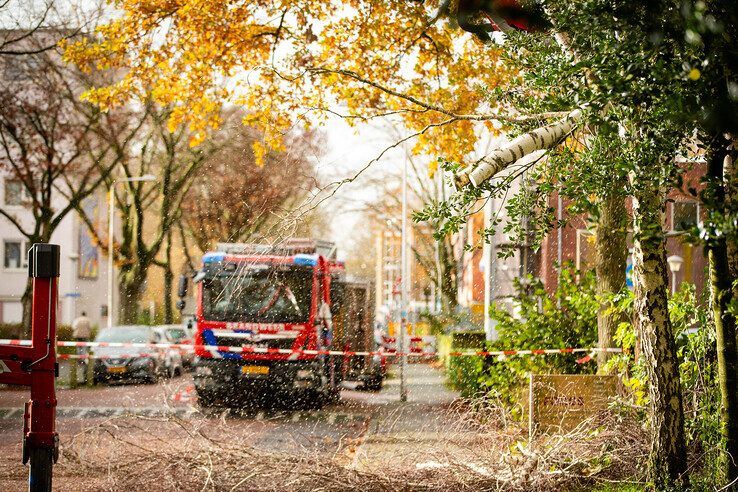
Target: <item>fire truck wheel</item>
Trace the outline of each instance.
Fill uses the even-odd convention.
[[[49,448],[34,448],[29,450],[30,462],[29,487],[29,492],[50,492],[52,484],[53,449]]]
[[[313,389],[295,392],[296,397],[294,401],[297,407],[308,410],[319,410],[325,403],[324,393]]]
[[[340,387],[327,387],[326,390],[324,399],[326,404],[334,404],[340,401],[341,393]]]
[[[217,406],[218,401],[216,395],[212,392],[204,390],[196,390],[197,396],[197,400],[200,407],[205,408],[211,408]]]

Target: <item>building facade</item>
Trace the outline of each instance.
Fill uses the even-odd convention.
[[[60,265],[58,321],[63,324],[69,324],[84,311],[96,325],[103,326],[107,321],[107,284],[106,257],[93,240],[86,226],[73,211],[66,215],[52,235],[52,243],[59,244],[61,250]],[[28,278],[27,253],[31,246],[15,225],[5,218],[0,216],[0,247],[2,251],[2,263],[0,270],[0,323],[20,323],[22,319],[21,299]],[[11,215],[24,227],[31,228],[33,217],[25,204],[28,198],[23,196],[22,187],[9,173],[0,174],[0,203],[5,211]],[[83,208],[93,222],[104,220],[105,212],[104,194],[100,192],[89,197],[83,204]],[[63,206],[63,199],[59,195],[56,200],[57,207]]]

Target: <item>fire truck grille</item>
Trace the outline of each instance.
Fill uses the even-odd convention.
[[[236,347],[247,346],[259,348],[291,349],[294,342],[294,338],[286,338],[263,340],[255,342],[247,341],[241,338],[223,336],[225,337],[216,336],[216,341],[218,346],[231,346]]]

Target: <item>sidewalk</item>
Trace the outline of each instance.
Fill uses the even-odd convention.
[[[444,373],[426,364],[408,364],[406,368],[408,399],[406,403],[399,402],[399,367],[393,367],[394,378],[387,380],[383,389],[374,399],[378,406],[368,429],[354,456],[353,465],[356,469],[378,471],[391,463],[394,468],[400,464],[414,468],[442,466],[450,452],[456,454],[467,450],[476,436],[471,425],[458,416],[461,405],[457,400],[458,394],[447,389],[444,384]]]

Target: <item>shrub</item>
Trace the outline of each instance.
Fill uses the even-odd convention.
[[[597,313],[600,304],[595,293],[595,280],[593,272],[581,273],[569,267],[562,269],[561,279],[553,296],[547,293],[541,280],[529,277],[522,282],[515,280],[514,314],[499,308],[491,309],[491,317],[496,323],[498,339],[489,345],[491,350],[500,350],[583,347],[588,348],[596,345],[597,335]],[[592,373],[596,368],[593,363],[581,364],[576,363],[577,357],[571,354],[560,355],[518,356],[487,358],[479,382],[482,389],[511,404],[516,403],[520,394],[519,388],[526,383],[528,372],[573,374]]]
[[[483,357],[471,356],[453,357],[453,356],[448,359],[447,369],[448,381],[451,388],[460,392],[463,397],[469,397],[476,396],[480,389],[480,378],[482,373],[483,363]],[[451,335],[451,351],[477,350],[482,350],[485,346],[485,332],[472,331],[470,332],[456,332]]]
[[[515,280],[514,313],[493,306],[490,315],[496,325],[498,339],[485,345],[491,350],[585,347],[592,347],[596,344],[597,332],[597,312],[600,304],[595,292],[595,281],[593,272],[581,273],[569,267],[562,269],[561,281],[553,295],[547,293],[541,280],[528,276],[523,281]],[[515,356],[495,358],[467,357],[452,358],[449,368],[450,386],[465,396],[491,393],[495,397],[510,404],[516,403],[520,394],[519,388],[526,383],[528,372],[577,374],[595,372],[594,364],[577,364],[576,357],[570,354],[536,356]],[[481,348],[481,344],[472,348]],[[458,349],[454,343],[454,351]]]
[[[0,323],[0,339],[19,339],[22,329],[22,325],[19,323]]]

